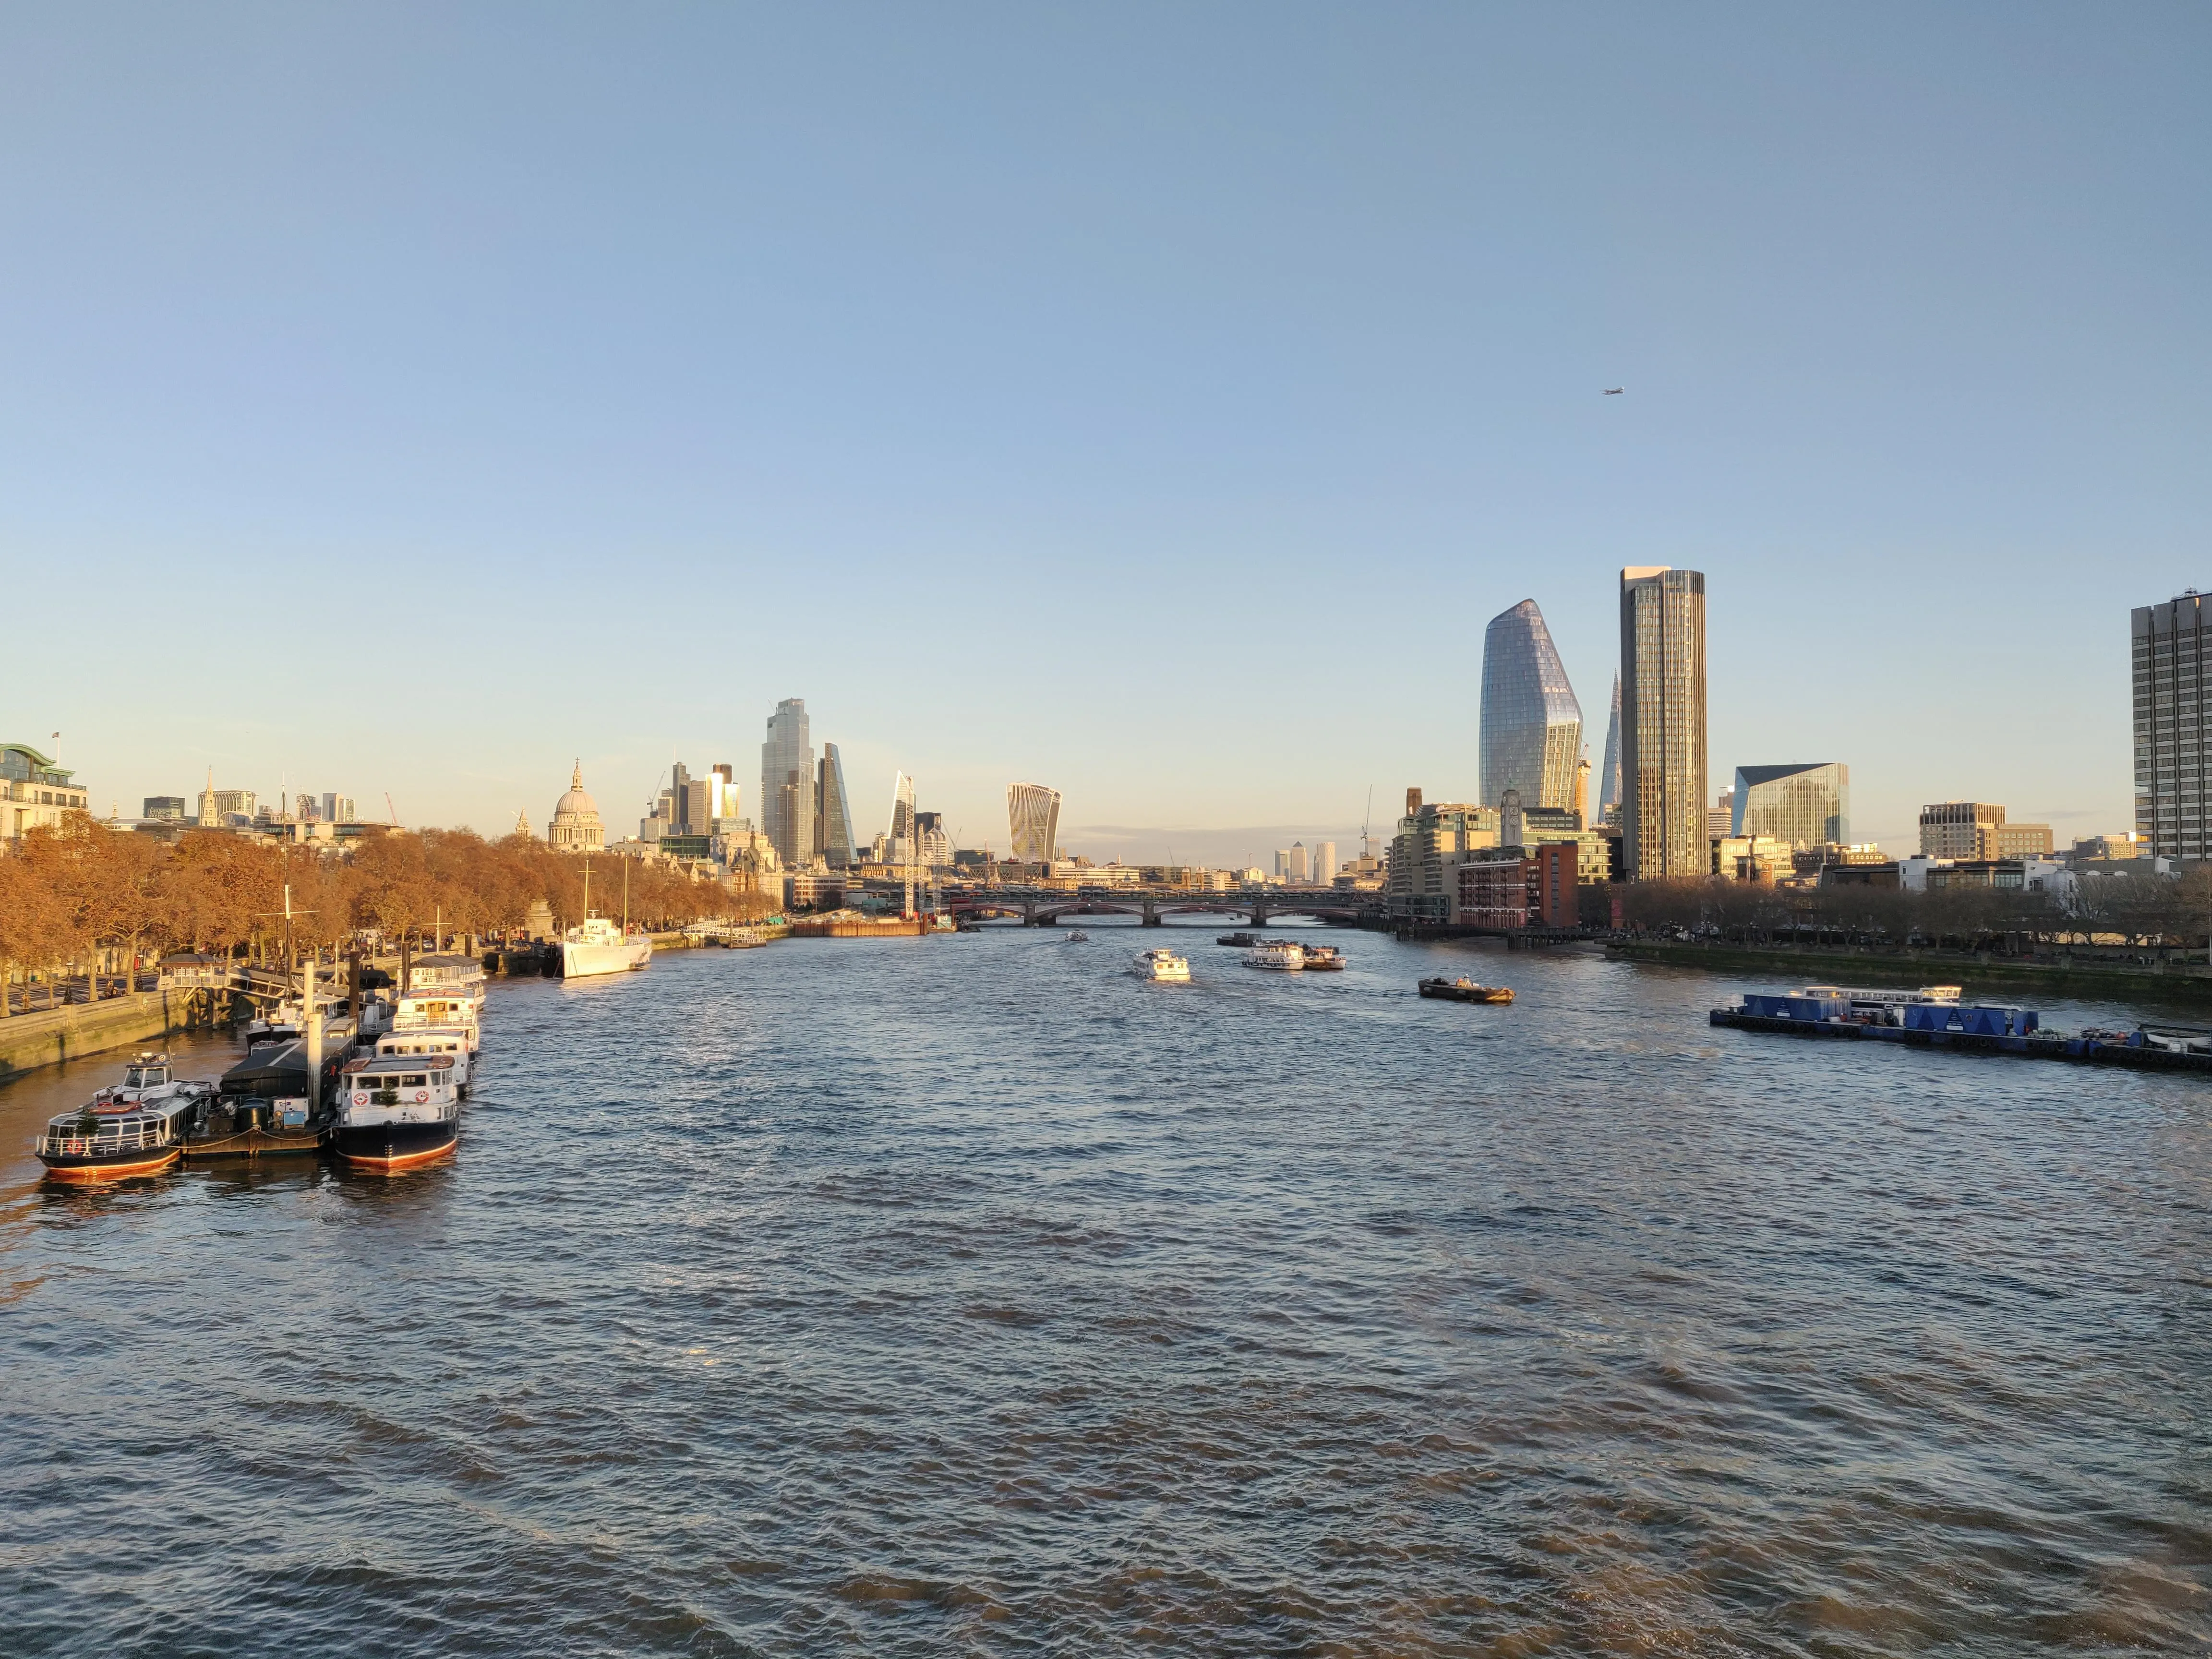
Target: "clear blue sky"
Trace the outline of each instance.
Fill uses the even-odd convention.
[[[2211,580],[2212,7],[2106,6],[142,6],[56,3],[0,10],[0,733],[61,743],[101,805],[200,782],[342,789],[416,823],[543,823],[576,755],[611,821],[632,817],[669,758],[735,761],[753,805],[763,719],[791,694],[845,750],[859,817],[874,825],[901,765],[969,842],[1005,846],[1004,782],[1056,783],[1079,848],[1223,859],[1357,828],[1370,783],[1379,825],[1408,785],[1473,798],[1482,626],[1524,596],[1543,606],[1601,745],[1623,563],[1690,563],[1709,573],[1713,787],[1741,763],[1848,761],[1860,834],[1906,842],[1920,800],[1974,796],[2075,833],[2128,825],[2127,609]]]

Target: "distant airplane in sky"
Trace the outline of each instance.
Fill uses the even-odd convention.
[[[1626,388],[1620,387],[1603,389],[1601,394],[1608,396],[1616,395],[1621,395]]]

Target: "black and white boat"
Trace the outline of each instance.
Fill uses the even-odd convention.
[[[390,1174],[422,1164],[451,1153],[459,1140],[459,1092],[454,1079],[454,1057],[449,1054],[384,1054],[349,1061],[343,1076],[332,1144],[340,1156],[353,1167]]]
[[[179,1161],[185,1127],[198,1108],[214,1092],[214,1084],[174,1079],[166,1055],[143,1053],[127,1066],[123,1082],[99,1091],[82,1109],[51,1119],[35,1147],[50,1180],[79,1183],[111,1181],[158,1173]]]

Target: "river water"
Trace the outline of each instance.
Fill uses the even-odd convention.
[[[1182,931],[1198,982],[1153,987],[1121,971],[1160,934],[1095,926],[1087,945],[1036,931],[661,955],[642,975],[492,986],[483,1071],[453,1163],[393,1180],[313,1168],[167,1176],[100,1193],[44,1188],[26,1149],[39,1121],[118,1073],[118,1058],[38,1074],[0,1093],[0,1649],[9,1654],[1854,1654],[2199,1651],[2211,1640],[2212,1096],[2203,1081],[1711,1030],[1704,1011],[1744,983],[1570,953],[1504,956],[1346,933],[1351,970],[1303,978],[1246,970],[1205,931]],[[1520,990],[1504,1010],[1419,1000],[1418,975],[1470,969]]]

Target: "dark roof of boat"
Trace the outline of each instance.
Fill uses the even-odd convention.
[[[247,1055],[223,1074],[220,1086],[222,1093],[238,1095],[254,1093],[258,1086],[296,1078],[300,1092],[305,1092],[309,1067],[304,1039],[295,1039],[288,1042],[263,1043],[256,1046]]]

